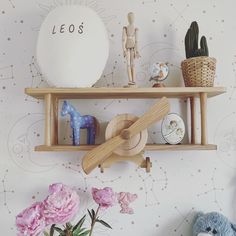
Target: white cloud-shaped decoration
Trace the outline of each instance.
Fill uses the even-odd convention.
[[[74,6],[62,6],[58,7],[49,13],[42,25],[39,33],[37,47],[37,60],[40,68],[43,74],[50,85],[58,87],[91,87],[101,77],[109,55],[109,40],[105,26],[101,19],[96,12],[89,8],[84,6],[72,5]]]

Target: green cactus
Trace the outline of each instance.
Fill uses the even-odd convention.
[[[207,40],[205,36],[202,36],[200,43],[201,49],[203,49],[203,51],[204,51],[206,56],[209,56],[208,45],[207,44]]]
[[[190,28],[192,29],[191,33],[192,31],[191,36],[193,41],[193,45],[195,50],[198,49],[198,42],[199,38],[198,40],[199,36],[199,29],[198,25],[196,21],[194,21],[193,23],[192,21]]]
[[[209,54],[206,37],[204,36],[201,37],[200,44],[200,49],[198,48],[199,34],[199,29],[198,25],[196,21],[194,21],[193,23],[192,21],[190,28],[189,28],[185,37],[185,44],[186,58],[189,58],[203,56],[209,56]]]
[[[192,56],[191,53],[193,50],[194,52],[193,47],[193,42],[191,38],[191,30],[192,32],[191,28],[189,28],[185,37],[185,44],[186,58],[190,58]]]

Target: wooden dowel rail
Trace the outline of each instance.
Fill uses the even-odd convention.
[[[196,144],[196,101],[195,103],[196,99],[195,97],[191,97],[190,100],[191,117],[191,144]]]
[[[58,98],[50,93],[45,95],[45,145],[48,146],[57,145],[58,143]]]
[[[200,93],[200,101],[201,117],[201,144],[204,145],[208,144],[207,129],[207,93]]]

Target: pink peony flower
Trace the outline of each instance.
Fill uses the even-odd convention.
[[[118,201],[121,207],[121,211],[119,212],[126,214],[133,214],[134,212],[132,208],[130,207],[129,206],[130,203],[136,200],[138,196],[136,194],[132,194],[127,192],[122,192],[118,193]]]
[[[101,208],[106,209],[113,206],[116,202],[116,195],[113,191],[112,188],[107,187],[103,189],[92,188],[92,195],[94,200]]]
[[[78,210],[79,206],[79,197],[76,191],[65,185],[58,183],[59,184],[54,184],[50,186],[49,187],[49,195],[44,201],[44,215],[46,220],[46,224],[48,225],[53,224],[63,224],[69,222],[76,214]]]
[[[46,226],[45,219],[43,215],[43,204],[41,203],[35,203],[30,207],[21,212],[20,214],[16,216],[16,226],[18,231],[17,235],[20,236],[37,236],[41,234],[44,230]]]

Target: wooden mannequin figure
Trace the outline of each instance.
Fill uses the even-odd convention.
[[[136,81],[135,66],[135,59],[141,58],[138,50],[138,28],[135,28],[134,23],[134,13],[130,12],[128,15],[128,19],[129,25],[125,27],[123,27],[123,34],[122,38],[123,48],[124,57],[126,58],[127,62],[128,77],[129,79],[128,87],[131,87],[136,85],[135,79]]]

